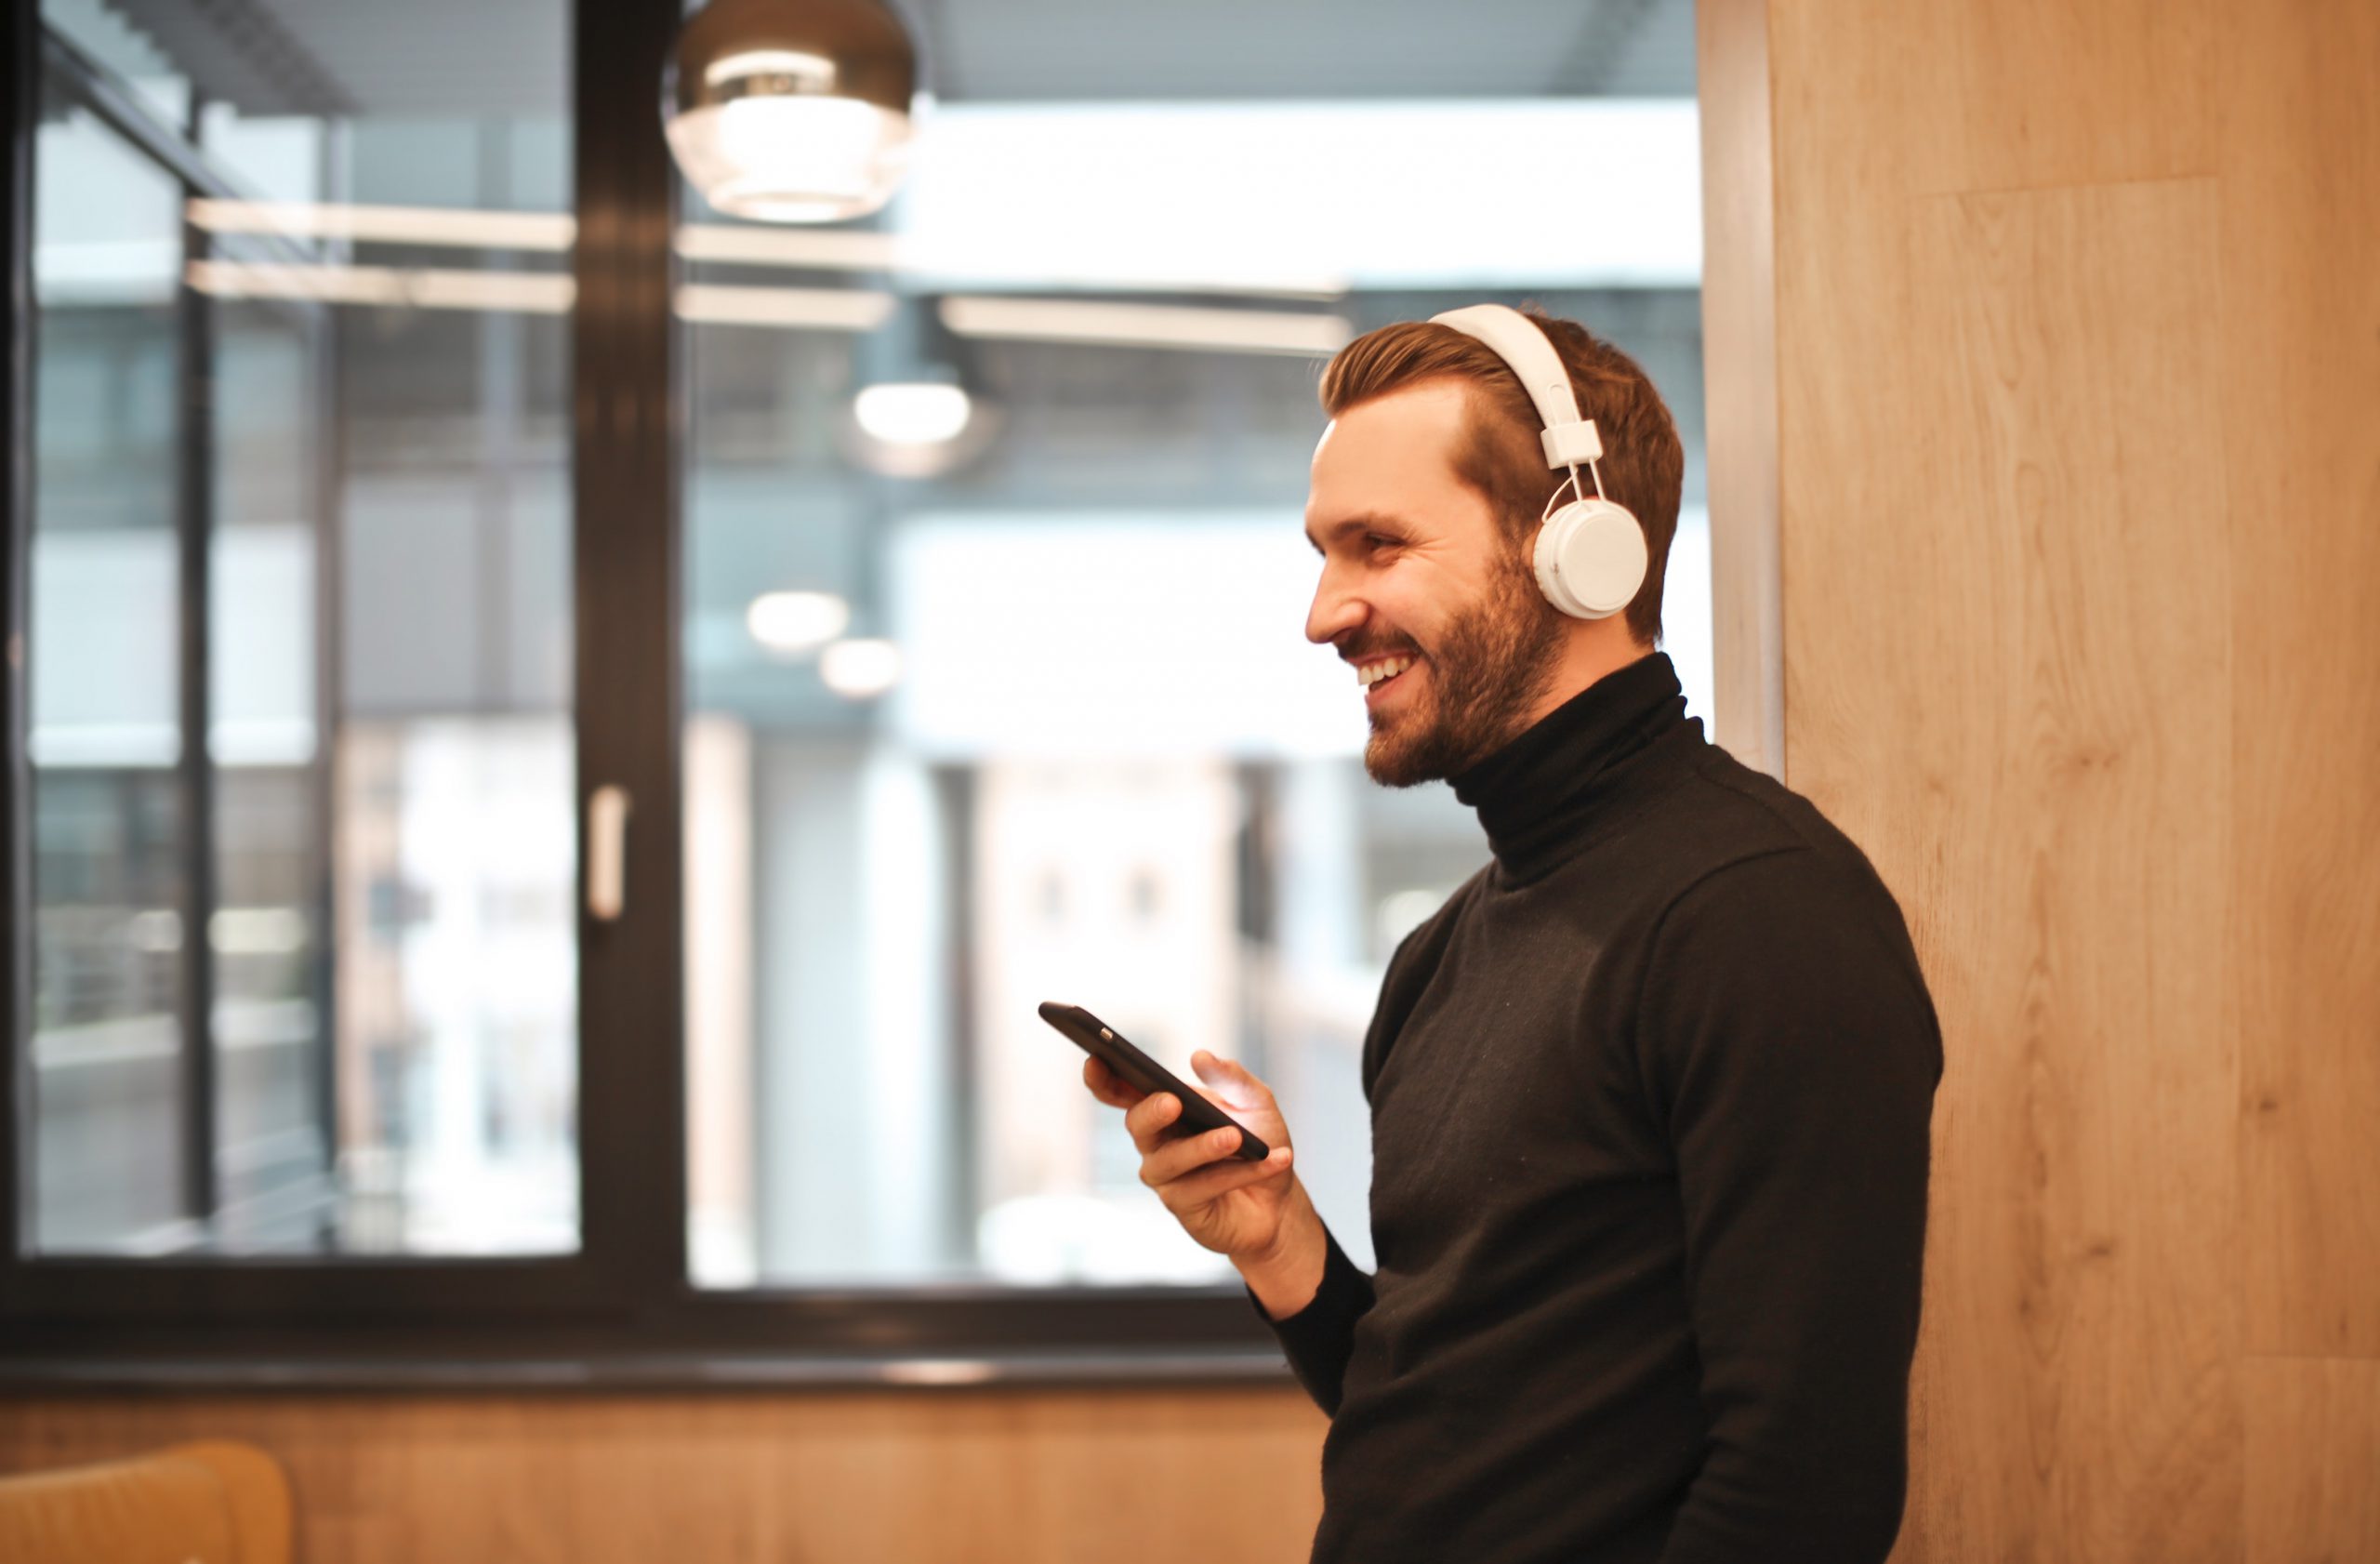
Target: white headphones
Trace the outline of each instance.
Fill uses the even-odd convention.
[[[1549,499],[1534,548],[1534,572],[1544,596],[1564,614],[1583,619],[1603,619],[1624,609],[1642,587],[1650,563],[1645,531],[1628,510],[1605,497],[1595,463],[1603,449],[1593,421],[1580,418],[1570,378],[1547,336],[1523,313],[1500,304],[1481,304],[1437,314],[1432,320],[1486,343],[1510,365],[1528,393],[1544,425],[1540,438],[1550,469],[1567,469],[1568,476]],[[1583,461],[1594,484],[1595,497],[1587,497],[1577,471]],[[1555,509],[1566,489],[1577,497]]]

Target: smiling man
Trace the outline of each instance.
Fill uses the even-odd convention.
[[[1564,618],[1542,602],[1527,559],[1455,464],[1467,456],[1482,469],[1506,457],[1491,427],[1456,434],[1470,451],[1447,452],[1449,432],[1465,431],[1472,391],[1459,378],[1425,378],[1346,410],[1327,428],[1314,461],[1308,534],[1324,561],[1324,575],[1306,626],[1309,639],[1333,645],[1363,684],[1371,735],[1364,759],[1373,780],[1395,787],[1455,776],[1560,704],[1563,691],[1583,688],[1640,654],[1625,634],[1568,634]],[[1347,395],[1350,375],[1325,383],[1326,402]]]
[[[1288,1128],[1268,1087],[1230,1060],[1197,1055],[1203,1093],[1278,1149],[1263,1163],[1229,1160],[1236,1131],[1186,1140],[1169,1133],[1180,1107],[1086,1065],[1089,1089],[1126,1111],[1148,1184],[1197,1240],[1230,1257],[1329,1425],[1316,1563],[1871,1564],[1888,1555],[1905,1504],[1907,1384],[1918,1328],[1933,1096],[1943,1066],[1938,1025],[1897,905],[1858,848],[1804,799],[1708,743],[1656,641],[1683,461],[1669,412],[1634,362],[1574,324],[1483,308],[1379,329],[1347,346],[1327,370],[1305,528],[1324,562],[1305,632],[1354,666],[1370,722],[1366,768],[1390,787],[1444,777],[1481,818],[1491,860],[1395,949],[1364,1046],[1361,1078],[1373,1120],[1373,1275],[1353,1266],[1296,1178]]]

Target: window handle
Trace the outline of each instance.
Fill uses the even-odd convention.
[[[625,837],[631,802],[627,789],[614,784],[596,788],[588,801],[587,891],[588,914],[598,921],[610,922],[619,919],[625,904]]]

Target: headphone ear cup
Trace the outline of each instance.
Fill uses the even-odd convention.
[[[1623,610],[1642,588],[1650,561],[1643,529],[1627,509],[1605,499],[1589,499],[1564,505],[1540,528],[1534,550],[1534,570],[1542,593],[1557,609],[1572,617],[1601,619]]]

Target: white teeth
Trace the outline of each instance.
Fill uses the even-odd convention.
[[[1412,658],[1395,658],[1357,669],[1359,684],[1368,687],[1405,670],[1411,666]]]

